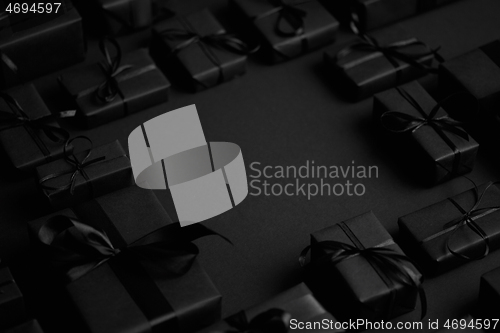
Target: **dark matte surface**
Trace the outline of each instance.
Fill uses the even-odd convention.
[[[303,196],[250,196],[236,208],[204,223],[230,238],[236,246],[231,246],[217,238],[208,238],[197,241],[201,248],[200,261],[223,296],[223,317],[263,301],[301,281],[301,269],[297,260],[301,250],[308,244],[311,232],[360,214],[371,209],[397,241],[397,218],[467,189],[471,186],[467,180],[458,179],[428,189],[417,181],[415,170],[411,170],[395,155],[386,142],[378,139],[371,125],[372,99],[353,104],[345,101],[336,93],[323,69],[322,49],[294,60],[274,66],[265,65],[250,57],[246,76],[196,94],[187,93],[174,88],[169,102],[91,130],[83,131],[66,124],[74,135],[84,133],[92,138],[96,147],[118,138],[126,148],[128,134],[141,123],[169,110],[196,103],[207,140],[234,142],[241,147],[249,176],[256,174],[249,167],[255,160],[265,165],[304,165],[308,159],[318,165],[349,166],[354,159],[356,165],[379,166],[379,178],[361,180],[366,187],[366,195],[359,197],[345,195],[314,197],[309,200]],[[496,0],[463,0],[399,23],[412,35],[426,41],[431,47],[442,46],[442,55],[448,59],[500,37],[500,2]],[[22,276],[22,262],[16,259],[27,245],[26,222],[50,212],[49,206],[42,206],[33,177],[14,176],[8,163],[1,163],[0,169],[0,256],[6,259],[21,287],[30,283],[37,276]],[[481,261],[470,263],[441,276],[427,280],[424,284],[429,302],[428,320],[439,319],[442,325],[446,319],[464,316],[474,308],[479,288],[479,277],[499,265],[500,255],[498,251]],[[480,148],[476,166],[471,176],[478,184],[499,178],[498,164]],[[64,108],[55,78],[57,73],[49,78],[37,80],[36,84],[52,111]],[[181,13],[193,12],[209,4],[224,25],[227,21],[224,1],[181,1]],[[128,50],[144,45],[149,32],[142,32],[126,38]],[[174,219],[176,214],[166,192],[156,192]],[[354,35],[341,32],[336,46],[353,39]],[[94,42],[90,44],[88,63],[97,57],[98,51]],[[395,320],[418,320],[420,313],[415,311]],[[428,87],[436,87],[436,81],[433,77],[424,79]],[[5,154],[0,152],[2,161],[6,160]],[[25,295],[31,299],[36,295]]]

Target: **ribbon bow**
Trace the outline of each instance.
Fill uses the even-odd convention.
[[[303,35],[305,31],[304,19],[307,15],[307,12],[290,4],[286,4],[285,2],[281,0],[280,5],[274,10],[279,12],[278,18],[276,22],[275,29],[276,33],[284,37],[291,37]],[[288,30],[284,29],[283,25],[283,21],[286,21],[292,28],[292,30]]]
[[[39,180],[39,184],[45,189],[52,190],[63,190],[70,189],[70,194],[73,195],[74,194],[74,190],[78,176],[82,175],[89,185],[92,192],[92,184],[88,175],[85,168],[91,165],[99,162],[106,159],[105,155],[91,160],[88,160],[91,155],[92,151],[92,143],[91,139],[85,136],[78,136],[67,141],[64,147],[64,158],[73,168],[73,170],[66,172],[60,172],[51,174],[44,177]],[[90,148],[85,156],[81,161],[73,154],[68,152],[67,148],[71,143],[77,139],[81,139],[86,140],[90,144]],[[43,184],[52,179],[65,175],[68,175],[71,174],[71,176],[68,184],[63,186],[57,187],[52,187]]]
[[[99,46],[101,52],[104,56],[106,61],[105,65],[100,64],[106,79],[99,85],[95,91],[98,100],[104,103],[108,103],[112,101],[119,95],[123,97],[116,77],[122,73],[132,68],[132,65],[121,65],[122,53],[121,49],[117,41],[111,38],[105,38],[100,41]],[[109,50],[106,44],[108,42],[113,46],[116,52],[116,56],[112,58]]]
[[[291,314],[288,313],[281,309],[276,308],[272,308],[255,316],[252,320],[248,321],[248,319],[245,311],[241,311],[231,316],[225,320],[229,325],[237,330],[212,331],[211,333],[287,333],[288,331]]]

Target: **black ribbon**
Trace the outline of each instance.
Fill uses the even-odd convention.
[[[345,223],[338,224],[342,229],[355,242],[356,246],[341,242],[335,241],[323,241],[314,243],[303,250],[299,258],[299,262],[303,266],[305,265],[307,253],[313,247],[319,248],[329,253],[314,259],[309,263],[315,266],[334,265],[358,255],[363,257],[374,269],[387,286],[391,289],[391,302],[390,311],[388,311],[388,318],[390,318],[395,300],[394,287],[396,282],[417,289],[420,297],[422,307],[421,316],[421,320],[425,317],[427,310],[427,304],[425,292],[422,286],[423,276],[419,277],[409,265],[418,267],[416,263],[408,257],[389,248],[387,246],[393,244],[392,240],[371,248],[365,248],[350,230]]]
[[[69,133],[64,129],[47,124],[48,120],[72,117],[75,115],[75,111],[66,111],[33,119],[29,117],[20,105],[17,100],[7,93],[3,92],[0,92],[0,97],[5,101],[12,111],[11,112],[0,110],[0,131],[23,126],[42,152],[46,157],[50,157],[50,152],[43,140],[39,137],[35,131],[38,130],[42,131],[48,139],[55,143],[60,144],[69,139]]]
[[[475,222],[475,220],[500,210],[500,206],[478,208],[484,196],[493,185],[500,184],[500,181],[493,182],[489,182],[484,191],[480,194],[477,185],[468,178],[464,177],[473,183],[474,203],[472,207],[468,210],[466,210],[462,207],[452,198],[447,198],[463,215],[444,225],[442,231],[436,234],[430,236],[420,242],[422,244],[440,236],[451,232],[446,241],[446,247],[449,252],[458,257],[469,261],[482,259],[488,255],[490,250],[489,245],[489,238],[485,231]],[[451,243],[457,232],[466,226],[482,239],[484,246],[484,250],[482,255],[473,258],[452,249]]]
[[[440,164],[439,165],[452,174],[457,176],[460,165],[461,152],[451,139],[444,133],[447,132],[456,135],[469,142],[469,135],[460,126],[464,124],[456,120],[447,115],[436,117],[438,110],[449,100],[459,94],[454,94],[439,102],[432,108],[428,114],[416,100],[406,91],[399,87],[395,87],[396,91],[414,108],[420,113],[420,117],[401,112],[393,111],[384,112],[381,116],[380,120],[383,127],[392,132],[397,133],[402,133],[409,132],[413,133],[424,126],[431,126],[453,151],[454,154],[453,167],[451,171]]]
[[[89,160],[92,152],[92,148],[93,144],[90,138],[83,136],[77,136],[67,141],[64,147],[64,158],[66,162],[72,166],[72,170],[54,173],[48,175],[40,179],[39,182],[42,188],[50,190],[64,190],[69,189],[70,194],[74,196],[74,190],[79,174],[83,177],[88,185],[92,196],[93,190],[92,183],[85,169],[89,166],[107,159],[103,156]],[[87,153],[81,161],[72,153],[69,153],[67,149],[70,144],[77,139],[81,139],[85,140],[89,143],[90,147],[87,152]],[[57,187],[53,187],[43,184],[50,180],[65,175],[71,175],[68,184]]]
[[[211,333],[287,333],[289,328],[289,323],[292,315],[281,309],[276,308],[272,308],[255,316],[252,320],[248,321],[248,319],[245,311],[241,311],[229,317],[225,321],[235,330],[231,329],[222,331],[215,331]]]

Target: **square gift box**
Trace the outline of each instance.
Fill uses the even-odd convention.
[[[433,184],[445,181],[472,171],[479,145],[460,125],[457,121],[449,117],[447,113],[423,88],[416,80],[411,82],[375,95],[373,105],[373,113],[374,119],[383,130],[389,134],[391,139],[395,140],[399,136],[406,141],[403,149],[411,155],[412,162],[424,178]]]
[[[480,279],[480,285],[478,301],[478,306],[476,309],[476,313],[479,318],[483,319],[483,325],[486,325],[486,320],[490,320],[491,327],[488,327],[488,329],[492,328],[496,323],[496,330],[500,328],[498,320],[500,317],[500,309],[496,306],[491,306],[500,302],[500,268],[496,268],[482,275]]]
[[[23,2],[31,8],[36,5],[36,11],[44,11],[40,13],[29,12],[25,13],[3,12],[7,15],[0,24],[0,51],[8,57],[16,66],[18,71],[13,71],[6,61],[0,61],[0,89],[16,85],[69,66],[84,60],[86,51],[86,46],[82,26],[82,19],[69,0],[59,1],[60,7],[53,3],[28,0]]]
[[[0,270],[0,330],[16,325],[22,322],[26,319],[25,307],[22,293],[16,283],[8,267],[2,267]]]
[[[389,320],[415,309],[418,295],[421,291],[422,275],[394,241],[372,212],[368,212],[363,214],[315,232],[311,236],[311,261],[306,267],[306,282],[315,295],[325,308],[341,321],[353,320],[361,318],[372,321],[381,320]],[[422,304],[422,312],[426,308]]]

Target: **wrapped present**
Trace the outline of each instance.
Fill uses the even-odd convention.
[[[24,2],[31,8],[34,6],[43,13],[34,13],[30,11],[26,13],[4,12],[5,16],[0,24],[0,49],[3,61],[0,60],[0,88],[6,88],[52,72],[84,60],[86,51],[86,47],[82,27],[81,17],[69,0],[58,1],[59,4],[29,0]]]
[[[220,319],[221,296],[206,273],[196,261],[198,249],[191,241],[197,238],[214,233],[199,224],[188,228],[182,228],[177,224],[171,224],[168,216],[154,196],[152,191],[131,187],[100,198],[95,201],[76,206],[73,210],[64,210],[30,223],[30,230],[39,241],[40,250],[53,266],[63,271],[70,282],[66,286],[67,292],[90,332],[146,332],[155,331],[176,332],[193,331]]]
[[[150,57],[146,49],[140,49],[122,56],[119,44],[114,39],[103,39],[100,44],[100,48],[105,58],[104,62],[68,71],[59,77],[60,84],[75,101],[77,108],[77,118],[85,127],[94,127],[128,115],[167,101],[170,83],[156,66],[154,62]],[[112,45],[116,52],[116,56],[112,57],[108,45]]]
[[[477,316],[483,320],[482,322],[484,329],[494,329],[498,330],[500,328],[498,320],[500,317],[500,309],[497,305],[500,300],[500,268],[496,268],[482,275],[480,281],[480,285],[478,301],[478,305],[476,309]],[[488,320],[490,325],[487,328]]]
[[[413,263],[402,251],[371,211],[345,221],[323,229],[311,234],[311,245],[304,250],[300,259],[304,264],[306,252],[311,248],[311,261],[306,267],[306,282],[323,306],[342,321],[362,318],[370,321],[390,319],[411,311],[416,307],[417,295],[421,294],[422,308],[422,317],[425,317],[426,305],[422,287],[422,276]]]
[[[24,304],[23,296],[12,275],[8,267],[2,267],[0,270],[0,329],[7,328],[18,324],[22,322],[26,319],[25,305]]]
[[[448,60],[440,65],[439,70],[439,89],[443,95],[448,95],[455,92],[464,91],[468,92],[478,99],[481,109],[477,110],[473,108],[462,108],[459,102],[454,109],[457,116],[466,119],[471,123],[472,127],[479,127],[478,132],[481,132],[493,121],[497,130],[500,119],[500,79],[500,39],[452,59]]]
[[[32,319],[24,323],[6,330],[2,332],[6,333],[43,333],[43,331],[40,325],[36,319]]]
[[[357,41],[341,49],[335,48],[325,51],[324,56],[325,63],[337,80],[344,96],[352,100],[357,101],[369,97],[373,94],[410,81],[435,70],[431,67],[434,59],[442,60],[436,50],[431,48],[421,41],[408,35],[400,26],[392,26],[369,35],[360,34]]]
[[[287,333],[289,328],[294,331],[317,332],[343,332],[342,328],[336,329],[340,325],[332,315],[327,312],[315,298],[307,286],[303,283],[294,287],[281,293],[267,301],[231,316],[220,322],[200,331],[200,333],[222,333],[256,331],[261,332],[280,332]],[[317,324],[321,324],[319,328]]]
[[[103,12],[103,16],[106,26],[106,31],[112,34],[118,34],[123,31],[132,31],[149,27],[152,23],[152,0],[129,0],[125,1],[121,0],[96,0]]]
[[[338,21],[316,0],[309,1],[255,0],[232,0],[230,3],[237,13],[246,20],[247,25],[253,25],[261,37],[263,48],[267,58],[274,63],[291,59],[313,50],[329,44],[335,41],[338,28]]]
[[[460,123],[449,116],[440,105],[444,102],[437,103],[416,81],[414,81],[386,91],[374,96],[373,110],[374,118],[386,131],[395,135],[406,136],[408,145],[403,148],[410,152],[420,173],[428,180],[435,184],[469,172],[473,169],[476,155],[479,146],[475,140],[462,128]]]
[[[157,40],[155,44],[162,62],[174,55],[182,69],[178,71],[181,76],[189,78],[187,84],[192,91],[199,91],[211,87],[246,73],[246,54],[254,51],[245,43],[231,34],[228,34],[207,8],[186,16],[177,16],[161,21],[154,25],[154,30]]]
[[[45,196],[53,207],[59,209],[71,206],[76,204],[123,188],[134,184],[132,176],[132,171],[130,161],[118,140],[92,149],[92,142],[88,137],[79,136],[68,141],[67,145],[72,143],[76,139],[85,140],[90,144],[90,148],[77,154],[66,153],[63,158],[41,166],[37,167],[36,173],[39,184]]]
[[[0,94],[0,141],[14,168],[24,171],[29,171],[40,165],[51,161],[63,156],[65,141],[69,138],[69,134],[58,125],[55,119],[74,116],[74,111],[69,111],[56,114],[52,114],[49,110],[33,85],[29,84],[16,87]],[[67,151],[72,152],[72,146],[68,145]]]
[[[497,249],[500,245],[500,230],[497,222],[500,215],[498,203],[500,198],[500,190],[497,183],[488,183],[472,189],[399,218],[398,223],[401,235],[429,273],[434,275],[443,273],[466,263],[470,260],[483,258],[491,251]]]

